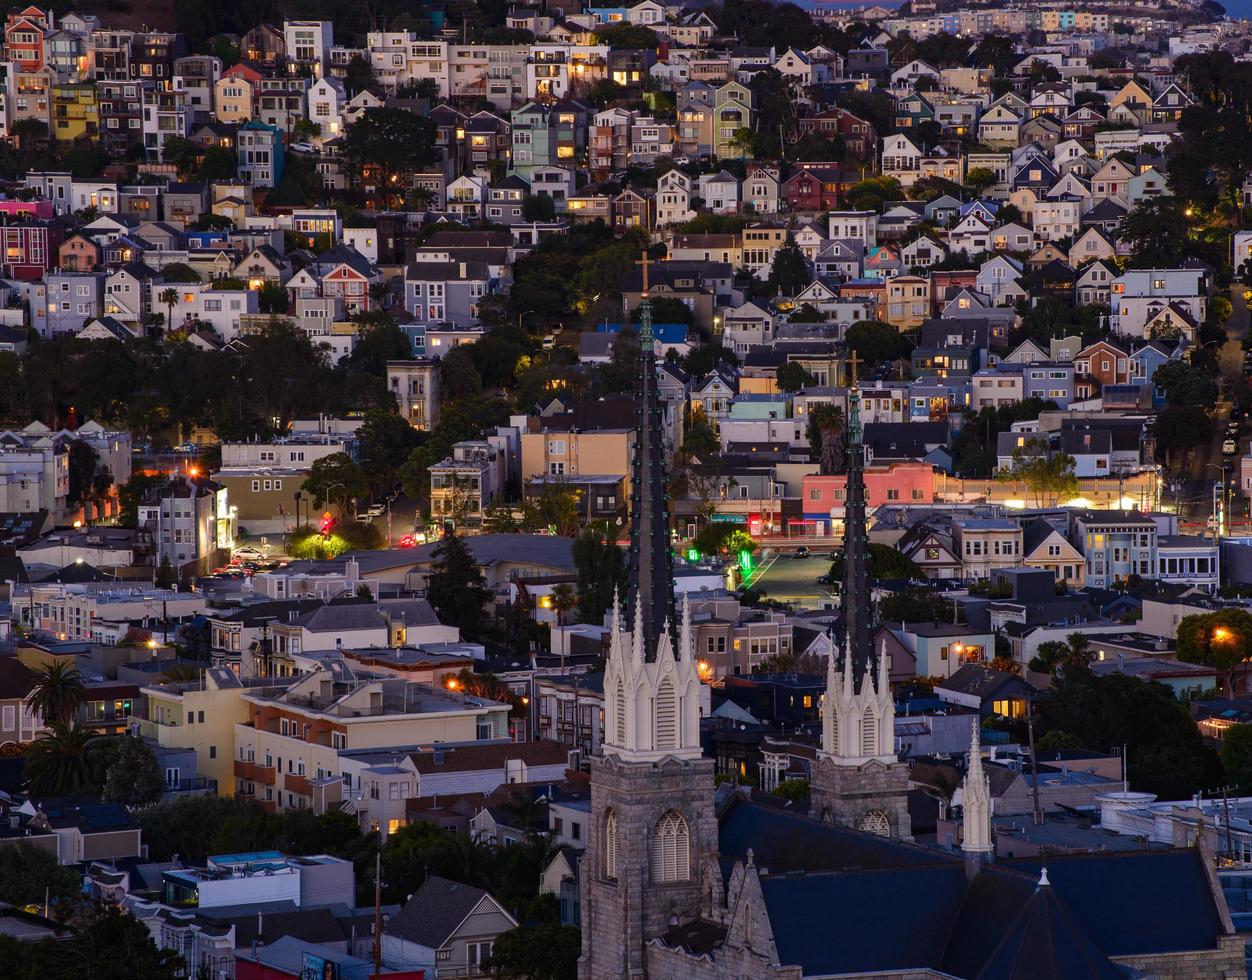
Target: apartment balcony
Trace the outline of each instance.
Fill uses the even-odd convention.
[[[284,787],[288,792],[307,797],[313,797],[313,788],[307,777],[295,774],[288,773],[283,776],[284,783]]]
[[[188,796],[198,796],[217,795],[217,780],[209,777],[197,776],[178,780],[180,781],[175,785],[166,785],[164,793],[164,799],[173,799]]]
[[[277,780],[274,768],[254,762],[235,760],[234,767],[236,777],[243,780],[273,786]]]

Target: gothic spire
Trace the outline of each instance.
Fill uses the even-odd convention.
[[[860,359],[853,353],[850,362],[852,371],[849,392],[848,431],[847,450],[848,454],[844,530],[844,574],[842,598],[847,656],[851,658],[854,674],[859,679],[866,669],[871,656],[871,642],[869,628],[869,597],[866,568],[867,548],[864,471],[864,450],[859,412],[859,398],[856,369]]]
[[[669,538],[668,495],[662,434],[663,423],[658,391],[655,350],[648,282],[648,257],[645,251],[642,262],[643,286],[640,307],[639,399],[637,407],[631,493],[631,529],[628,601],[634,604],[641,624],[646,658],[654,660],[662,630],[670,631],[673,651],[678,652],[672,562]]]

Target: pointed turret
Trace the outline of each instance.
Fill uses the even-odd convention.
[[[643,288],[640,306],[640,347],[638,381],[639,401],[637,410],[632,475],[631,533],[628,601],[642,613],[642,634],[646,659],[655,659],[659,638],[664,631],[670,633],[671,647],[678,656],[680,650],[675,631],[673,572],[669,538],[668,495],[662,434],[663,422],[657,383],[655,348],[648,285],[648,259],[645,252],[643,263]]]
[[[966,773],[963,784],[963,835],[962,850],[965,857],[967,872],[972,878],[990,858],[994,849],[991,842],[991,800],[989,778],[984,771],[981,755],[979,720],[975,718],[972,722],[971,742]]]

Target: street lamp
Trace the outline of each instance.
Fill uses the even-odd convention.
[[[534,309],[521,312],[518,314],[517,321],[518,329],[523,330],[523,320],[524,316],[534,313]]]

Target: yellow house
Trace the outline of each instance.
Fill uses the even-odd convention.
[[[522,480],[532,477],[567,477],[573,480],[580,476],[626,475],[625,493],[630,493],[629,479],[633,441],[633,428],[586,430],[566,429],[523,432],[521,439]],[[540,418],[538,422],[541,426],[544,420]]]
[[[905,275],[889,279],[886,284],[885,320],[903,331],[918,328],[929,317],[930,297],[930,283],[928,278],[919,276]]]
[[[217,781],[217,794],[232,797],[236,790],[234,766],[236,725],[248,721],[249,707],[242,698],[247,689],[234,673],[222,667],[205,671],[204,682],[171,683],[142,688],[147,700],[147,718],[137,719],[140,735],[154,741],[163,748],[191,749],[196,753],[198,774]]]
[[[1109,100],[1108,106],[1110,111],[1124,104],[1140,110],[1150,107],[1153,103],[1153,99],[1148,93],[1137,81],[1130,80]]]
[[[52,112],[53,119],[51,133],[54,139],[61,142],[70,142],[83,139],[95,141],[99,138],[99,107],[95,86],[91,83],[72,84],[72,83],[54,85]]]
[[[252,118],[253,102],[253,88],[246,79],[236,76],[227,76],[219,79],[214,85],[214,114],[219,122],[228,123],[244,123]]]

